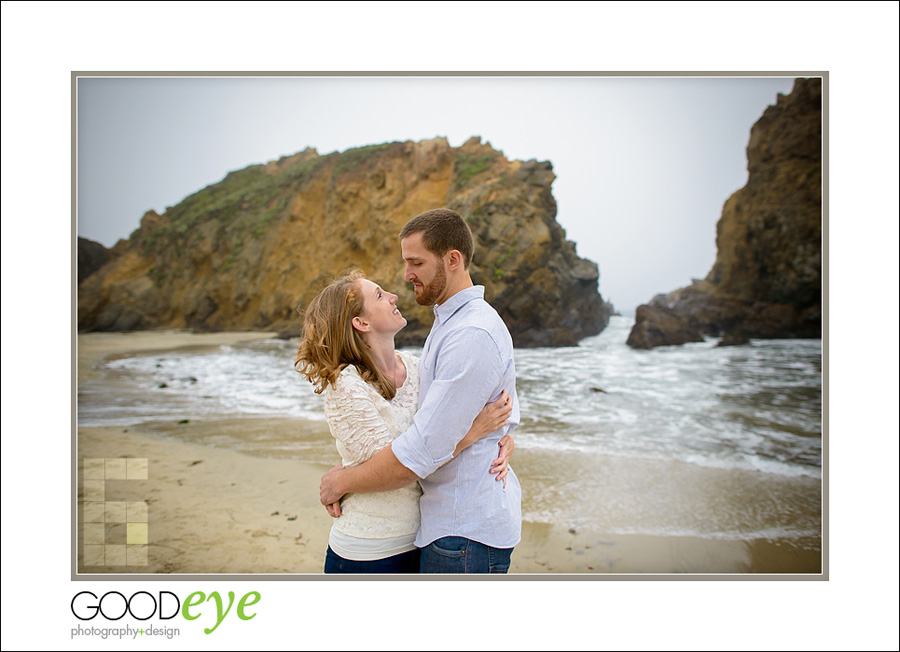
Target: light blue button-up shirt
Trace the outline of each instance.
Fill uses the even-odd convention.
[[[421,548],[443,536],[462,536],[493,547],[506,548],[515,546],[521,538],[521,492],[518,480],[510,467],[505,488],[488,469],[498,454],[498,441],[519,424],[520,414],[515,384],[515,369],[512,338],[500,316],[484,299],[484,286],[474,286],[457,293],[441,305],[434,307],[435,321],[425,344],[420,366],[419,408],[413,425],[392,443],[392,450],[399,461],[421,478],[423,494],[420,500],[421,524],[415,543]],[[496,400],[505,388],[513,399],[513,409],[507,425],[484,438],[452,458],[456,445],[465,436],[476,416],[487,403]]]

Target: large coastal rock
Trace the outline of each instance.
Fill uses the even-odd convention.
[[[634,349],[701,341],[704,335],[724,335],[730,343],[752,338],[821,338],[821,79],[797,79],[789,96],[778,95],[777,104],[768,108],[752,128],[747,148],[748,184],[728,198],[717,226],[717,260],[705,280],[695,280],[690,286],[656,297],[636,310],[636,322],[627,341]]]
[[[104,266],[109,260],[115,256],[113,250],[106,248],[103,244],[81,237],[77,237],[77,279],[79,284],[86,278]]]
[[[486,297],[507,322],[516,346],[567,346],[603,330],[613,309],[598,294],[598,265],[580,258],[555,218],[557,209],[550,187],[555,177],[549,162],[507,160],[502,153],[476,137],[455,149],[444,138],[369,146],[321,156],[313,148],[279,160],[230,173],[225,179],[192,195],[160,215],[150,210],[126,243],[117,245],[118,257],[79,284],[79,329],[88,331],[170,328],[188,328],[200,331],[262,329],[300,333],[299,312],[329,278],[354,265],[401,297],[400,307],[409,322],[397,344],[423,343],[434,317],[430,308],[417,306],[404,280],[398,233],[409,217],[443,205],[463,214],[476,236],[476,250],[471,272],[475,282],[486,286]]]

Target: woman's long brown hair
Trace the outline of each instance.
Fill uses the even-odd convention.
[[[304,333],[297,352],[294,368],[314,385],[316,393],[321,394],[330,383],[333,387],[343,369],[351,364],[355,365],[362,378],[375,386],[388,401],[396,395],[396,385],[386,377],[375,363],[368,345],[363,339],[361,333],[352,327],[352,319],[364,313],[364,301],[358,280],[366,277],[360,270],[351,270],[329,284],[311,301],[304,312]]]

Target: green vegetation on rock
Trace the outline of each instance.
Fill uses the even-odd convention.
[[[349,149],[339,155],[335,164],[332,175],[334,177],[353,171],[366,164],[371,167],[385,150],[396,143],[384,143],[386,144],[373,145]]]
[[[455,185],[457,189],[461,188],[467,184],[470,180],[479,174],[488,170],[496,158],[496,153],[492,154],[489,153],[474,155],[469,154],[465,152],[459,152],[455,158],[454,169]]]
[[[177,205],[168,209],[165,214],[166,222],[142,235],[142,245],[150,252],[159,253],[172,246],[189,242],[195,229],[209,223],[214,224],[214,237],[228,241],[241,241],[248,233],[255,238],[260,238],[274,221],[285,214],[290,198],[305,179],[310,177],[329,157],[319,157],[297,162],[274,174],[267,171],[264,165],[255,165],[230,173],[221,181],[211,185],[187,197]]]

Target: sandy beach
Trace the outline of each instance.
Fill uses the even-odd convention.
[[[283,439],[328,436],[324,424],[292,419],[224,419],[205,421],[188,419],[183,423],[78,428],[76,454],[78,474],[78,574],[273,574],[320,575],[331,521],[317,500],[319,479],[329,466],[287,459],[276,459],[184,441],[205,441],[209,434],[230,429],[261,428]],[[511,574],[630,576],[672,574],[820,574],[822,555],[815,541],[769,540],[735,541],[676,536],[621,535],[525,521],[522,540],[513,554]],[[77,370],[81,380],[102,373],[97,364],[110,357],[141,351],[162,351],[185,347],[218,345],[272,337],[272,333],[227,333],[144,332],[125,334],[79,334]],[[518,475],[527,483],[528,467],[514,460]]]

